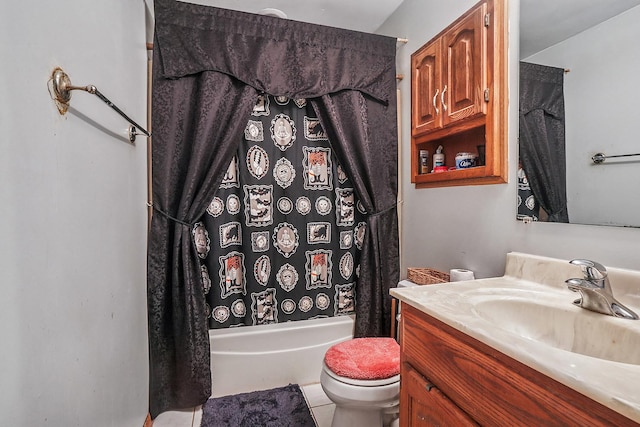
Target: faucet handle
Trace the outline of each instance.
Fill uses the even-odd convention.
[[[597,262],[585,259],[572,259],[570,263],[581,267],[583,271],[586,280],[601,280],[607,277],[607,271],[605,267],[601,264]]]

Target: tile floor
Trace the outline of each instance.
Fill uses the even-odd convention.
[[[335,406],[328,398],[322,389],[320,383],[306,385],[300,386],[315,419],[317,427],[330,427]],[[160,414],[154,421],[153,427],[200,427],[202,415],[201,407],[197,407],[192,410],[184,411],[171,411]]]

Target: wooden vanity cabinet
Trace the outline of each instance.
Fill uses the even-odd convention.
[[[506,18],[504,0],[486,0],[479,3],[435,37],[411,55],[412,181],[419,187],[498,183],[506,181],[506,95]],[[447,166],[455,167],[455,155],[459,152],[477,153],[479,145],[484,145],[486,152],[486,164],[474,168],[437,173],[419,174],[419,150],[428,150],[430,157],[429,171],[432,167],[432,156],[439,145],[443,145]]]
[[[593,400],[420,311],[403,303],[400,331],[401,356],[400,424],[404,427],[433,426],[466,426],[470,425],[503,426],[638,426],[635,422]]]

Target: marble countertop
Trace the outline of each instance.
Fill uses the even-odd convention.
[[[571,304],[579,295],[567,289],[564,280],[570,277],[582,277],[580,269],[566,261],[524,254],[510,253],[507,257],[507,264],[504,276],[500,277],[434,285],[397,288],[391,289],[391,295],[433,317],[515,359],[635,421],[640,423],[640,342],[626,343],[632,354],[626,351],[622,360],[635,360],[635,363],[622,363],[598,358],[558,348],[521,335],[515,328],[499,324],[483,315],[478,308],[481,304],[498,300],[512,303],[525,302],[547,307],[554,307],[570,316],[588,316],[581,319],[596,323],[601,338],[606,339],[608,329],[630,328],[633,337],[640,333],[640,320],[620,319],[589,311]],[[608,269],[614,295],[618,300],[640,314],[640,272],[618,269]],[[554,330],[559,319],[552,316],[540,316],[541,326]]]

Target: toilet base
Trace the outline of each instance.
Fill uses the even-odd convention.
[[[392,421],[397,418],[399,411],[399,377],[385,380],[388,384],[372,386],[355,385],[346,383],[333,377],[325,366],[323,367],[320,380],[321,387],[327,396],[335,405],[332,427],[388,427],[393,426]]]
[[[398,417],[399,413],[399,405],[395,405],[394,407],[386,408],[364,407],[336,406],[333,417],[331,427],[399,427],[399,421]]]

